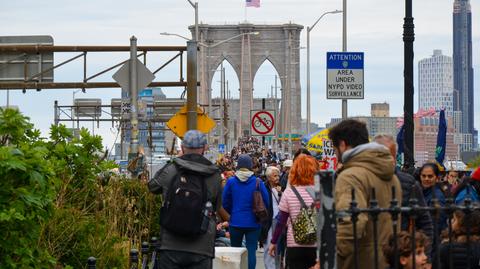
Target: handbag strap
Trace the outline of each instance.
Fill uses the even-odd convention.
[[[274,192],[272,188],[271,193],[275,200],[278,206],[279,202],[280,199],[279,198],[278,199]],[[277,193],[278,195],[278,192]]]
[[[259,190],[259,186],[260,180],[257,176],[256,181],[256,188],[255,188],[258,192]]]
[[[299,201],[300,201],[302,208],[308,208],[306,204],[305,203],[305,202],[295,187],[291,185],[291,188],[294,193]]]

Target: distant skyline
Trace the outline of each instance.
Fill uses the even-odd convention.
[[[54,0],[45,2],[22,0],[3,2],[0,15],[5,23],[0,26],[1,35],[52,35],[56,45],[128,45],[131,35],[137,36],[139,45],[185,45],[184,40],[173,37],[160,36],[159,32],[169,32],[189,36],[188,26],[194,24],[194,11],[186,0],[166,1],[140,0],[136,2],[107,0],[77,2]],[[369,0],[357,1],[349,0],[348,5],[348,51],[365,51],[365,99],[361,101],[349,101],[349,116],[369,115],[371,102],[390,102],[391,116],[401,116],[403,112],[403,44],[402,40],[404,9],[404,1],[392,0]],[[278,24],[291,22],[307,26],[311,25],[324,12],[342,8],[342,0],[325,0],[321,2],[310,0],[289,1],[285,0],[261,0],[261,7],[244,9],[245,0],[199,0],[199,21],[210,24],[237,23],[246,20],[252,23]],[[341,101],[326,100],[325,88],[326,66],[325,60],[327,51],[341,51],[342,14],[326,15],[311,33],[311,53],[312,121],[324,126],[330,119],[341,116]],[[413,2],[413,12],[415,20],[415,90],[418,94],[418,61],[430,57],[434,49],[441,49],[444,55],[453,56],[453,38],[452,25],[453,1],[423,0]],[[19,91],[10,92],[10,104],[18,106],[44,134],[48,134],[48,127],[53,121],[53,102],[58,99],[60,104],[69,105],[72,101],[72,90],[45,90],[38,92],[33,90],[23,94]],[[472,25],[473,61],[475,85],[480,85],[480,2],[471,1]],[[276,72],[271,65],[266,64],[261,67],[254,80],[254,97],[266,97],[270,92]],[[89,62],[89,76],[126,58],[128,54],[92,56]],[[81,81],[83,76],[80,60],[55,71],[55,81]],[[120,89],[91,89],[84,93],[76,93],[75,97],[101,98],[105,104],[112,98],[120,97]],[[302,117],[305,118],[306,66],[306,50],[301,50]],[[111,124],[100,124],[101,130],[94,131],[105,137],[105,143],[110,147],[116,135],[116,130],[111,128]],[[231,66],[226,65],[226,75],[233,96],[238,96],[238,80]],[[178,72],[177,68],[167,68],[164,73],[160,72],[156,81],[172,80]],[[474,106],[475,128],[480,129],[480,105]],[[170,97],[178,97],[182,90],[165,88],[164,92]],[[213,79],[214,96],[219,95],[219,73]],[[149,62],[149,66],[159,65],[169,54]],[[59,54],[54,57],[56,63],[74,55]],[[0,91],[0,105],[6,105],[6,92]],[[301,46],[306,46],[306,28],[301,33]],[[475,88],[475,103],[480,104],[480,91]],[[111,81],[112,72],[103,76],[101,81]],[[418,95],[415,95],[415,111],[418,106]],[[85,127],[92,128],[86,122]]]
[[[473,134],[474,128],[474,119],[473,115],[474,99],[474,79],[473,75],[474,71],[472,67],[472,12],[470,2],[470,0],[455,0],[453,14],[453,57],[454,79],[454,89],[458,91],[458,95],[454,95],[454,110],[462,112],[462,117],[460,128],[462,133],[466,133]]]
[[[432,57],[421,59],[418,64],[418,71],[419,75],[418,80],[418,93],[419,108],[426,110],[431,108],[440,109],[445,109],[448,117],[453,117],[453,62],[451,56],[443,55],[442,50],[434,50]]]

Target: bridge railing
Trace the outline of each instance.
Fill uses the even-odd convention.
[[[129,264],[128,269],[158,269],[158,255],[157,255],[159,248],[159,243],[157,237],[152,237],[150,242],[142,242],[141,247],[141,252],[134,248],[130,250],[129,259]],[[96,257],[89,257],[87,261],[87,269],[96,269]],[[139,253],[141,256],[140,258]]]

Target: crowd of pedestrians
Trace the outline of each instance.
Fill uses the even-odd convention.
[[[207,229],[198,235],[177,235],[162,223],[161,248],[162,261],[159,268],[211,268],[214,246],[246,247],[248,255],[248,268],[253,269],[261,262],[267,269],[294,268],[320,268],[316,237],[310,232],[315,204],[314,176],[320,169],[320,161],[313,157],[308,150],[301,148],[292,157],[274,152],[270,148],[262,146],[259,140],[252,137],[243,138],[231,151],[219,158],[214,165],[202,156],[206,148],[205,136],[197,131],[189,131],[182,142],[183,155],[158,172],[149,183],[150,190],[167,198],[162,209],[170,205],[169,200],[175,198],[168,190],[173,188],[181,195],[181,182],[190,180],[189,174],[195,173],[208,183],[199,190],[207,189],[208,197],[199,198],[201,216],[208,216]],[[413,198],[418,206],[445,206],[448,199],[461,206],[467,197],[475,204],[480,201],[480,168],[468,175],[466,171],[445,168],[434,162],[429,162],[420,167],[412,174],[402,172],[396,165],[396,144],[393,136],[381,135],[371,138],[364,123],[354,120],[344,120],[330,129],[329,136],[339,161],[338,168],[335,172],[334,203],[336,211],[343,212],[351,206],[353,188],[358,208],[368,208],[373,196],[380,208],[389,208],[394,187],[396,198],[406,208]],[[381,213],[375,221],[368,213],[360,213],[356,221],[357,259],[354,255],[353,221],[349,215],[338,215],[336,225],[336,258],[337,268],[373,268],[376,260],[380,268],[478,268],[466,266],[473,264],[477,267],[480,261],[480,212],[476,211],[466,214],[462,211],[455,211],[451,220],[443,210],[439,216],[433,216],[431,212],[422,211],[417,214],[415,223],[403,212],[394,238],[391,214]],[[434,262],[435,250],[441,254],[440,265]],[[260,247],[263,251],[263,261],[257,261],[257,252]],[[456,255],[446,255],[452,246]],[[411,235],[412,225],[415,225],[415,239]],[[449,220],[452,234],[447,234]],[[377,232],[373,228],[373,222],[378,223]]]

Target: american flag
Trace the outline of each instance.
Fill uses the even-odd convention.
[[[255,7],[259,8],[260,6],[260,0],[246,0],[246,7]]]

